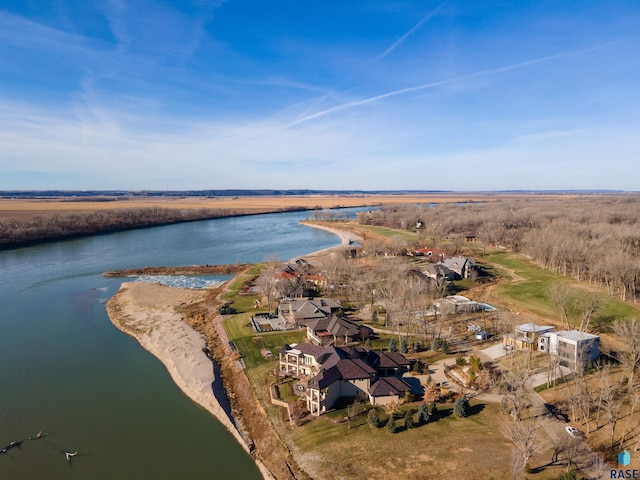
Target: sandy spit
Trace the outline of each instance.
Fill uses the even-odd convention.
[[[213,382],[222,382],[221,378],[215,378],[212,362],[204,352],[206,345],[204,337],[186,323],[180,314],[175,310],[175,306],[182,306],[201,301],[205,295],[205,291],[171,287],[159,284],[140,282],[125,282],[107,304],[107,314],[116,328],[134,337],[140,345],[155,356],[164,364],[176,385],[191,399],[211,413],[235,438],[242,447],[249,453],[249,447],[216,399],[212,387]],[[256,463],[265,479],[273,478],[260,462]]]
[[[363,238],[351,232],[335,228],[320,224],[310,222],[302,221],[301,224],[310,227],[316,228],[330,232],[338,236],[341,241],[340,245],[330,247],[297,257],[296,257],[290,261],[294,261],[299,258],[312,257],[319,256],[334,250],[342,249],[348,246],[349,242],[362,243]]]

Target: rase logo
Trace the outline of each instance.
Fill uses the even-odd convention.
[[[624,470],[620,469],[621,470],[610,470],[610,478],[614,479],[639,479],[638,470],[634,470],[628,469]],[[630,454],[626,449],[618,454],[618,462],[620,466],[626,467],[630,462]]]

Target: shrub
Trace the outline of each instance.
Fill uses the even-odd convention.
[[[469,362],[471,366],[473,372],[478,372],[483,369],[482,368],[482,364],[481,359],[477,356],[470,355]]]
[[[232,307],[230,303],[229,303],[222,305],[219,309],[219,313],[222,315],[230,315],[235,314],[237,313],[236,309]]]
[[[371,323],[374,325],[376,325],[378,320],[378,313],[376,309],[375,308],[372,310],[371,317]]]
[[[465,357],[464,356],[460,356],[456,358],[456,365],[463,366],[467,364],[467,361]]]

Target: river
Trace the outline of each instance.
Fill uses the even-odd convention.
[[[193,403],[174,385],[163,365],[131,338],[115,329],[106,315],[104,302],[116,292],[122,280],[101,277],[103,271],[147,266],[236,263],[289,258],[339,244],[339,239],[328,232],[298,225],[310,212],[283,213],[219,219],[166,226],[39,245],[0,253],[0,447],[25,438],[23,444],[0,455],[0,479],[136,479],[217,478],[256,479],[261,478],[253,462],[232,437],[211,415]],[[25,440],[40,431],[50,434],[38,440]],[[80,453],[67,462],[64,451]]]

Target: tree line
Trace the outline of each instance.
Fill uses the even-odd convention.
[[[460,249],[465,241],[476,240],[482,245],[503,248],[522,254],[542,267],[555,273],[573,277],[577,280],[605,285],[610,296],[617,296],[622,300],[637,302],[640,291],[640,195],[586,195],[564,199],[508,200],[484,203],[454,204],[441,204],[433,206],[390,206],[358,214],[358,223],[417,231],[420,245],[435,247],[446,243],[448,248]]]
[[[0,249],[12,248],[39,242],[84,236],[184,222],[232,216],[239,214],[231,209],[175,209],[156,207],[142,207],[129,209],[104,209],[87,212],[74,212],[39,215],[23,219],[0,219]]]

